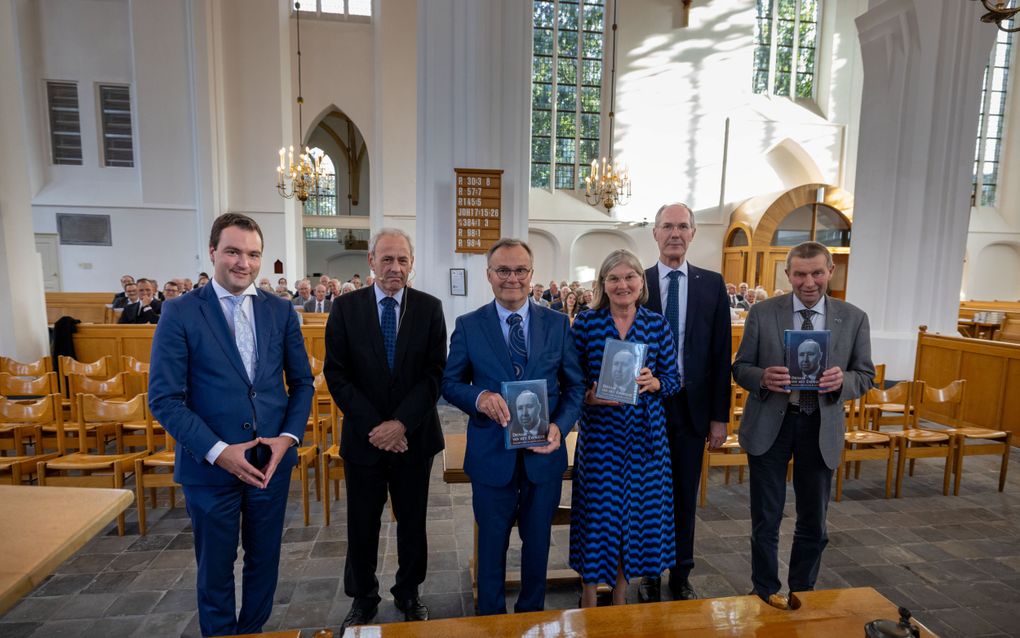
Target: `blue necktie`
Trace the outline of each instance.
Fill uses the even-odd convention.
[[[397,328],[396,309],[397,304],[396,300],[391,297],[384,297],[381,301],[383,308],[381,320],[381,325],[386,353],[387,361],[390,369],[393,370],[394,366],[395,348]]]
[[[679,279],[684,273],[678,269],[670,272],[667,276],[669,280],[667,291],[667,299],[665,313],[672,335],[677,354],[679,370],[681,375],[681,384],[683,370],[682,359],[683,345],[680,340],[679,321]]]
[[[511,360],[516,379],[522,379],[527,361],[527,348],[523,326],[523,319],[518,313],[513,313],[506,320],[509,326],[509,351]]]
[[[808,415],[812,414],[817,410],[818,404],[818,394],[817,390],[801,390],[799,403],[801,412]],[[810,309],[804,309],[799,311],[803,319],[801,327],[801,330],[814,330],[812,315],[816,312]]]
[[[256,356],[253,328],[246,314],[243,310],[243,303],[245,295],[227,297],[233,305],[231,317],[236,345],[250,381],[254,380]]]

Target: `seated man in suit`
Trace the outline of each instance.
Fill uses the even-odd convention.
[[[529,287],[533,269],[532,251],[524,241],[502,238],[491,247],[487,256],[487,276],[496,300],[457,319],[441,391],[446,399],[469,415],[464,469],[471,480],[477,534],[478,614],[506,613],[505,578],[506,552],[513,524],[518,524],[523,545],[521,557],[522,581],[515,612],[543,610],[552,519],[559,502],[567,457],[561,441],[578,420],[585,387],[567,316],[529,302]],[[546,380],[550,420],[547,446],[506,450],[504,429],[510,421],[510,411],[500,392],[503,381]]]
[[[303,309],[304,305],[313,299],[312,290],[310,281],[306,279],[302,279],[297,284],[297,293],[293,299],[293,304]]]
[[[123,307],[123,301],[119,305],[118,302],[126,297],[124,290],[129,283],[134,283],[134,278],[130,275],[123,275],[120,279],[120,283],[122,287],[122,291],[115,294],[114,298],[111,302],[114,308]]]
[[[122,296],[115,297],[112,306],[115,309],[123,309],[130,305],[138,302],[138,289],[137,285],[133,280],[125,284]]]
[[[126,305],[118,323],[123,324],[154,324],[158,322],[161,310],[162,302],[155,298],[155,292],[153,284],[150,280],[142,278],[138,280],[137,286],[138,294],[138,302]]]
[[[805,242],[789,250],[785,269],[794,294],[775,297],[752,306],[732,369],[735,381],[749,392],[739,431],[740,446],[747,452],[750,478],[751,558],[753,593],[777,608],[797,607],[796,600],[780,593],[778,546],[787,490],[786,478],[789,461],[793,459],[793,488],[796,501],[796,523],[789,563],[789,593],[814,589],[827,541],[826,520],[833,470],[838,467],[844,447],[844,402],[861,396],[871,387],[875,371],[872,361],[868,316],[859,308],[825,294],[834,270],[831,252],[819,242]],[[830,367],[821,372],[818,390],[789,390],[791,371],[786,366],[784,331],[789,330],[830,330]],[[805,365],[821,368],[821,357],[807,354],[814,349],[808,344]]]
[[[180,296],[180,287],[177,280],[170,280],[163,286],[164,301],[176,298]]]
[[[547,307],[551,304],[543,297],[544,286],[543,288],[542,284],[537,283],[532,286],[532,294],[531,298],[532,302],[541,306]]]
[[[305,303],[303,307],[305,312],[314,313],[328,313],[331,309],[333,301],[326,298],[326,285],[319,284],[315,287],[314,298]]]

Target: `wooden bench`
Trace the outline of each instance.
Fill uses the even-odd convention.
[[[596,608],[511,614],[351,627],[346,630],[345,637],[364,638],[454,638],[540,636],[581,636],[595,638],[683,636],[687,638],[731,637],[782,638],[793,636],[863,636],[865,624],[877,619],[899,620],[898,607],[871,587],[799,593],[802,607],[794,611],[781,611],[766,604],[755,596],[746,596]],[[915,619],[923,638],[935,638],[934,634]]]
[[[461,483],[469,483],[470,479],[464,470],[464,463],[467,434],[451,434],[445,436],[445,449],[443,453],[444,468],[443,481],[450,484]],[[547,571],[547,583],[552,584],[567,584],[578,583],[580,579],[576,571],[569,569],[555,569]],[[568,465],[563,478],[568,481],[572,479],[577,433],[576,429],[566,436],[565,442],[568,458]],[[473,557],[470,566],[473,599],[477,605],[477,555],[478,529],[475,523]],[[570,508],[560,506],[554,516],[552,525],[570,525]],[[506,576],[506,584],[511,585],[520,585],[520,571],[507,571]]]
[[[110,305],[114,297],[114,292],[46,292],[45,296],[47,316],[47,322],[53,325],[61,316],[71,316],[85,323],[101,324],[116,320]]]

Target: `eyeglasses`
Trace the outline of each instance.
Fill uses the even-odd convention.
[[[529,276],[533,269],[523,267],[514,269],[503,267],[489,270],[495,273],[500,280],[508,280],[511,274],[515,275],[517,280],[522,280]]]
[[[672,234],[674,231],[678,230],[682,232],[690,231],[693,227],[689,224],[685,223],[676,224],[670,223],[665,223],[658,226],[668,234]]]

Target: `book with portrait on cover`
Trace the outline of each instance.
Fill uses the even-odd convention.
[[[791,378],[791,382],[787,389],[794,390],[817,390],[822,373],[828,367],[830,330],[786,330],[784,334],[785,340],[785,362]]]
[[[545,379],[502,382],[501,393],[508,406],[511,418],[505,429],[505,444],[507,449],[516,449],[546,445],[549,432],[549,406]]]
[[[634,405],[638,403],[638,388],[636,379],[644,365],[648,347],[647,344],[623,341],[616,339],[606,339],[601,369],[596,391],[596,398]]]

